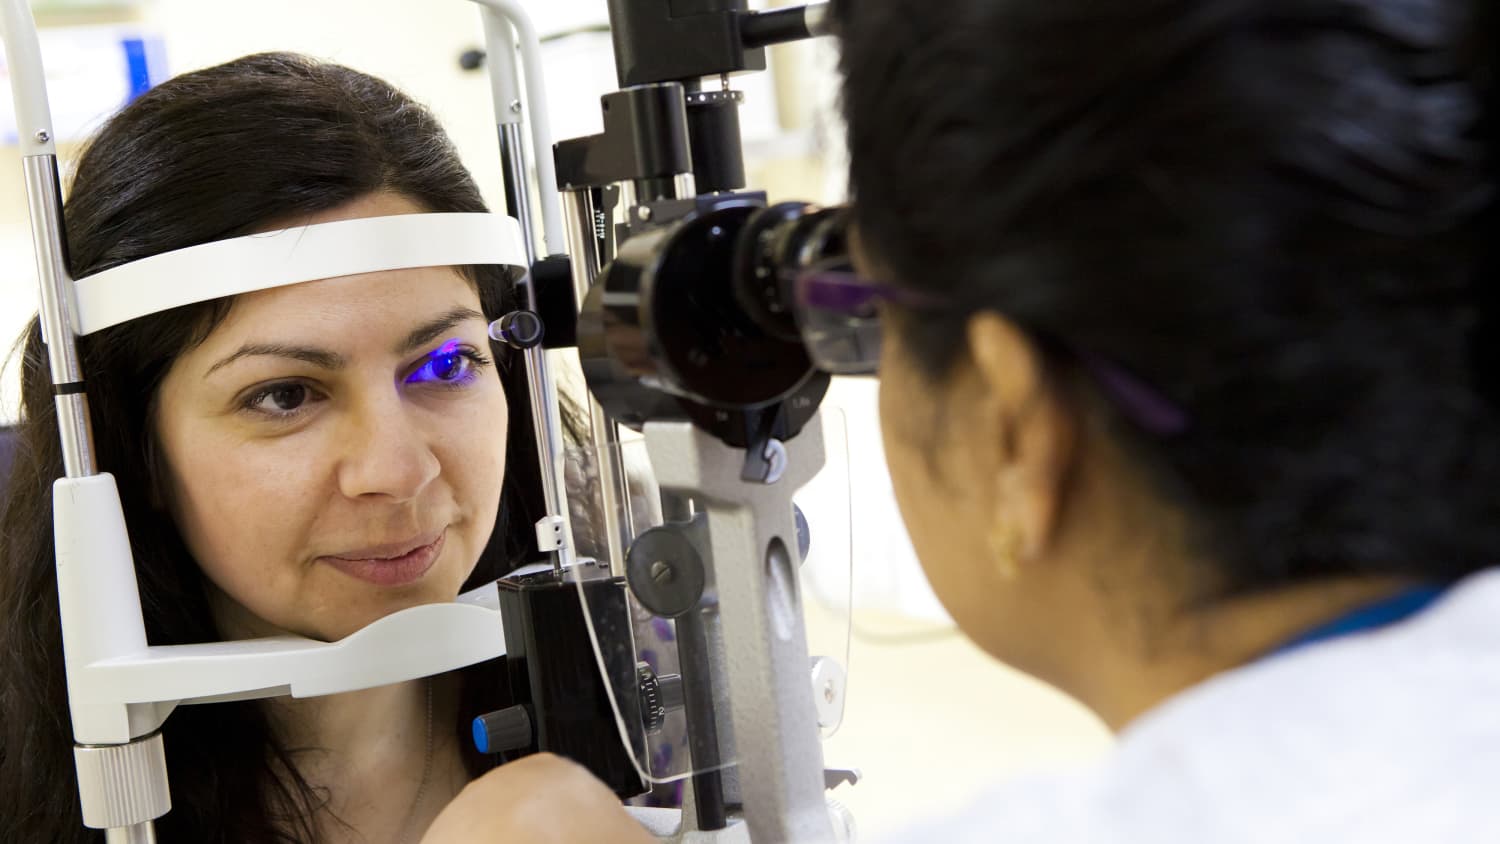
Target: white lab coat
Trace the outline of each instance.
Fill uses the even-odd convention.
[[[1101,766],[1080,774],[1020,782],[994,791],[961,814],[916,825],[894,840],[906,844],[1012,844],[1016,842],[1211,844],[1307,842],[1383,843],[1500,842],[1500,571],[1493,570],[1465,579],[1421,613],[1389,627],[1317,643],[1226,672],[1178,695],[1138,719],[1120,734],[1118,747]]]

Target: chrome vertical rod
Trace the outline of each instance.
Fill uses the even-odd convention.
[[[533,347],[522,351],[526,368],[545,504],[549,516],[561,517],[568,533],[554,556],[554,567],[559,570],[572,565],[576,559],[570,525],[565,475],[565,446],[557,388],[549,371],[545,348]],[[537,259],[536,235],[531,208],[531,199],[521,126],[517,120],[499,123],[498,130],[506,198],[510,213],[516,217],[521,227],[528,266],[534,265]],[[537,310],[537,296],[533,280],[529,274],[519,285],[525,309]]]
[[[603,531],[612,574],[623,577],[626,552],[633,537],[628,480],[625,470],[616,426],[592,395],[585,396],[591,428],[591,441],[598,463],[603,511]],[[564,192],[564,221],[567,234],[576,301],[581,305],[603,264],[595,235],[595,210],[589,192],[585,190]]]
[[[157,839],[152,822],[146,822],[132,826],[107,829],[105,838],[106,844],[157,844]]]
[[[68,477],[86,477],[96,472],[89,415],[74,332],[72,279],[66,266],[60,185],[55,154],[24,157],[23,167],[40,289],[40,319],[43,338],[46,342],[65,471]]]
[[[536,231],[524,144],[523,127],[519,122],[503,122],[497,125],[506,198],[509,212],[520,224],[529,260],[535,262],[539,256],[536,246]],[[534,309],[535,303],[534,299],[527,305]],[[553,186],[542,186],[542,190],[553,189]]]

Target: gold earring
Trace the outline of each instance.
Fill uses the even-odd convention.
[[[992,565],[1002,580],[1010,581],[1015,579],[1019,572],[1019,559],[1021,543],[1020,531],[1010,522],[1006,521],[994,526],[989,533],[988,542]]]

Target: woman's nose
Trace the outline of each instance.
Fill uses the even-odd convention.
[[[416,424],[409,408],[404,407],[397,396],[391,400],[367,404],[351,416],[340,447],[343,453],[338,474],[339,490],[348,498],[385,497],[397,502],[415,499],[440,473],[440,463],[429,442],[429,433]]]

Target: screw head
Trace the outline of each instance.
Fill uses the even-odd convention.
[[[676,577],[675,569],[667,563],[659,560],[652,563],[650,570],[650,574],[652,578],[656,583],[664,585],[673,582]]]
[[[46,143],[50,141],[51,137],[49,132],[45,130],[41,130],[36,133],[35,137],[38,143]]]
[[[649,221],[652,216],[651,208],[647,206],[638,206],[636,213],[637,218],[642,221]]]
[[[520,114],[522,110],[522,104],[520,100],[512,100],[508,107],[511,113],[516,114]]]
[[[814,657],[811,661],[811,687],[817,712],[819,727],[826,729],[836,728],[842,720],[842,699],[844,694],[846,674],[841,665],[829,657]]]

